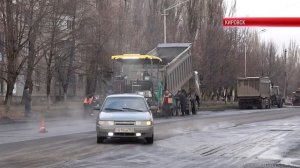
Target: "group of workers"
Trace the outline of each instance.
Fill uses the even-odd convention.
[[[198,95],[192,92],[188,93],[183,89],[178,91],[176,95],[172,95],[168,90],[165,91],[160,104],[161,106],[161,111],[163,116],[167,118],[174,115],[180,116],[179,115],[183,116],[192,114],[195,115],[197,110],[200,106],[200,99]],[[94,95],[92,94],[88,94],[83,101],[84,111],[84,116],[91,115],[93,114],[93,105],[96,99]]]
[[[200,98],[197,94],[193,93],[192,92],[188,93],[183,89],[179,91],[178,91],[176,95],[174,97],[167,89],[164,93],[161,103],[162,114],[167,118],[173,115],[180,115],[179,112],[180,110],[181,116],[189,115],[191,113],[190,112],[194,115],[195,115],[197,110],[200,106]],[[172,101],[174,100],[175,102]]]

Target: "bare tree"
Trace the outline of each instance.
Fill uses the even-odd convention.
[[[41,22],[46,15],[47,8],[45,0],[38,0],[40,1],[33,0],[29,0],[29,4],[26,12],[28,23],[27,23],[30,29],[29,30],[27,35],[28,39],[28,51],[26,71],[25,84],[24,86],[28,86],[29,87],[31,92],[33,91],[33,81],[32,76],[35,66],[39,63],[40,59],[40,58],[37,57],[37,52],[39,51],[39,47],[37,41],[37,37],[40,33],[41,26]]]
[[[81,51],[85,56],[85,60],[86,67],[85,71],[86,77],[86,94],[90,94],[100,90],[103,88],[106,82],[103,74],[109,72],[110,63],[110,54],[108,53],[113,53],[114,44],[117,30],[116,17],[115,19],[116,14],[111,14],[110,11],[117,7],[112,6],[112,1],[107,1],[97,0],[95,6],[91,6],[92,9],[86,14],[83,24],[84,24],[84,30],[80,31],[81,37],[80,35]]]
[[[58,61],[57,68],[57,72],[58,78],[61,83],[63,91],[64,101],[65,103],[67,100],[67,94],[70,82],[71,77],[73,76],[74,71],[74,66],[73,66],[75,58],[76,38],[76,32],[75,28],[77,17],[76,12],[77,14],[77,4],[78,6],[77,0],[73,0],[68,2],[69,11],[67,11],[67,12],[71,18],[70,20],[69,20],[71,24],[70,28],[71,30],[69,37],[61,43],[65,46],[62,47],[67,51],[63,51],[64,55],[63,57],[61,56],[58,57]],[[64,67],[61,63],[63,63]]]
[[[80,1],[67,1],[53,0],[48,3],[49,11],[47,16],[45,19],[45,37],[44,35],[45,42],[45,46],[42,53],[46,62],[46,91],[48,103],[48,108],[50,107],[51,99],[50,100],[52,81],[55,77],[57,83],[59,81],[58,90],[62,87],[63,96],[65,102],[67,100],[67,96],[70,84],[72,82],[74,83],[76,70],[81,67],[75,63],[76,57],[76,51],[78,48],[78,44],[76,44],[78,39],[77,35],[79,30],[82,28],[80,22],[82,22],[82,16],[85,11],[85,9]],[[77,88],[73,89],[74,95]],[[83,9],[79,10],[78,6],[79,6]],[[73,87],[76,87],[75,83]]]
[[[65,10],[64,5],[62,5],[61,1],[57,0],[53,0],[48,4],[49,6],[49,12],[46,18],[45,19],[45,25],[46,23],[45,30],[46,34],[45,36],[47,43],[46,43],[48,47],[45,46],[43,49],[43,55],[46,62],[46,90],[48,109],[50,108],[50,104],[51,100],[50,98],[52,81],[55,71],[55,60],[57,59],[59,50],[57,46],[60,40],[64,38],[64,36],[61,30],[62,24],[66,16],[64,14]]]
[[[28,41],[28,36],[26,36],[27,32],[29,31],[28,26],[25,21],[26,17],[25,13],[26,1],[14,1],[15,3],[11,0],[0,1],[0,8],[2,16],[0,21],[3,23],[5,40],[5,47],[6,65],[5,72],[6,74],[4,78],[7,83],[7,90],[5,99],[4,103],[9,105],[12,99],[12,94],[14,89],[14,85],[18,76],[20,73],[24,65],[27,60],[27,56],[21,53],[25,46]]]
[[[112,1],[108,0],[85,1],[59,0],[6,0],[0,2],[1,18],[3,25],[5,37],[5,68],[1,77],[7,84],[6,104],[10,99],[19,73],[23,73],[27,76],[25,84],[32,88],[33,82],[32,75],[36,66],[46,66],[46,93],[50,104],[51,87],[55,78],[66,101],[71,88],[76,92],[73,82],[77,73],[85,75],[87,84],[85,90],[86,94],[96,92],[110,85],[107,79],[111,71],[111,63],[110,56],[114,54],[131,53],[145,53],[163,41],[162,25],[162,10],[181,1],[178,0],[149,0],[145,1],[127,0]],[[184,5],[179,6],[173,10],[168,11],[167,25],[168,29],[168,42],[189,42],[193,44],[193,51],[192,49],[194,68],[199,71],[208,92],[214,92],[219,88],[235,87],[236,77],[244,75],[245,52],[247,56],[247,74],[251,76],[268,75],[274,81],[280,83],[283,76],[282,70],[285,66],[284,61],[277,51],[277,47],[272,41],[261,42],[256,31],[251,29],[223,28],[222,20],[228,7],[230,16],[234,16],[236,3],[227,7],[223,0],[191,0]],[[295,43],[291,43],[288,49],[288,82],[290,90],[297,86],[295,71],[299,72],[299,64],[292,64],[297,61],[298,50]]]

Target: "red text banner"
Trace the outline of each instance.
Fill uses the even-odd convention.
[[[300,17],[237,17],[235,18],[223,18],[223,26],[226,27],[250,27],[254,26],[265,27],[300,27]]]

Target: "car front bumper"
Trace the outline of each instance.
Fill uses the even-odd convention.
[[[143,138],[152,137],[153,135],[153,126],[103,126],[97,125],[96,128],[97,136],[100,137],[120,138],[122,137],[126,138]],[[115,132],[116,127],[117,128],[132,128],[135,130],[132,132]],[[113,136],[109,136],[108,133],[113,133]],[[140,136],[136,136],[138,135],[135,133],[140,133]]]

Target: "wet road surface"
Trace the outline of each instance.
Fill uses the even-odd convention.
[[[197,116],[175,117],[171,119],[157,119],[155,122],[155,141],[153,145],[145,145],[143,140],[109,140],[102,144],[96,144],[95,124],[93,119],[87,120],[52,121],[47,123],[49,133],[43,134],[39,134],[35,123],[31,123],[8,125],[0,125],[0,167],[48,167],[52,168],[67,167],[164,167],[248,167],[300,167],[300,109],[294,108],[282,108],[284,109],[231,111],[217,112],[199,112]]]

